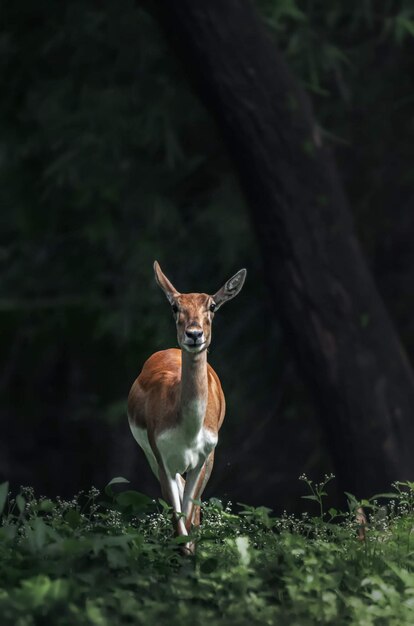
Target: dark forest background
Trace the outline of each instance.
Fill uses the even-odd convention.
[[[171,14],[158,15],[157,3],[80,1],[68,3],[20,1],[3,5],[1,12],[0,188],[1,224],[0,261],[1,396],[0,480],[9,479],[13,485],[33,485],[39,493],[67,496],[92,484],[101,487],[117,474],[129,478],[136,489],[159,496],[159,488],[129,431],[125,408],[127,394],[145,359],[156,350],[177,345],[169,307],[153,279],[152,265],[155,258],[180,291],[215,292],[238,268],[247,267],[247,281],[240,296],[217,313],[209,360],[220,376],[227,399],[227,415],[216,456],[216,463],[206,494],[280,509],[295,509],[302,487],[296,478],[303,473],[317,479],[339,467],[321,415],[324,391],[307,378],[285,317],[277,312],[284,295],[272,287],[258,229],[252,227],[252,200],[242,192],[229,145],[201,91],[194,84],[194,70],[183,64],[183,50],[176,48]],[[275,46],[285,59],[293,80],[311,99],[320,137],[335,160],[365,259],[411,363],[414,357],[414,9],[409,1],[262,0],[255,5]],[[358,313],[361,330],[370,326],[370,316],[362,310]],[[360,439],[361,458],[374,442]],[[297,196],[303,190],[298,175]],[[335,426],[335,412],[328,419]]]

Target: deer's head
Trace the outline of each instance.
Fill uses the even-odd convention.
[[[178,292],[162,271],[157,261],[154,261],[154,269],[156,282],[164,292],[171,306],[177,329],[177,337],[179,345],[182,349],[192,353],[202,352],[211,344],[212,328],[212,323],[215,313],[223,304],[237,295],[243,286],[246,275],[246,269],[241,269],[221,287],[213,296],[203,293],[195,293],[183,294]]]

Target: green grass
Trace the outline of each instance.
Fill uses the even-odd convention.
[[[387,507],[381,506],[374,500],[363,502],[371,517],[365,541],[358,541],[354,510],[358,503],[350,495],[350,513],[323,510],[325,487],[330,477],[318,486],[303,477],[309,488],[309,495],[320,507],[318,517],[271,516],[268,508],[238,505],[237,512],[213,499],[203,506],[203,526],[197,534],[198,547],[196,557],[181,557],[178,542],[172,535],[169,509],[163,501],[154,502],[142,494],[132,491],[112,492],[124,487],[110,485],[102,495],[96,488],[69,501],[36,498],[29,487],[14,498],[9,495],[7,483],[0,486],[0,510],[3,514],[0,532],[0,626],[145,625],[282,625],[345,624],[399,626],[414,624],[414,483],[397,483],[392,494],[385,494]]]

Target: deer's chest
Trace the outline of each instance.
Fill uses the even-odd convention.
[[[217,442],[217,435],[213,432],[206,428],[202,427],[195,437],[189,437],[185,430],[182,426],[177,426],[163,432],[157,437],[156,444],[163,461],[165,467],[169,474],[173,476],[178,473],[183,474],[202,464],[214,448]]]

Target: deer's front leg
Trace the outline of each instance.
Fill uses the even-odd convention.
[[[214,449],[202,464],[189,472],[188,473],[184,491],[183,508],[183,512],[185,516],[185,523],[187,531],[189,531],[193,523],[199,526],[200,520],[200,506],[194,504],[194,500],[199,500],[209,479],[213,467],[214,459]]]
[[[182,514],[182,509],[180,497],[180,489],[176,477],[170,476],[161,463],[159,466],[159,477],[163,498],[173,507],[173,521],[177,534],[187,536],[188,534]]]

